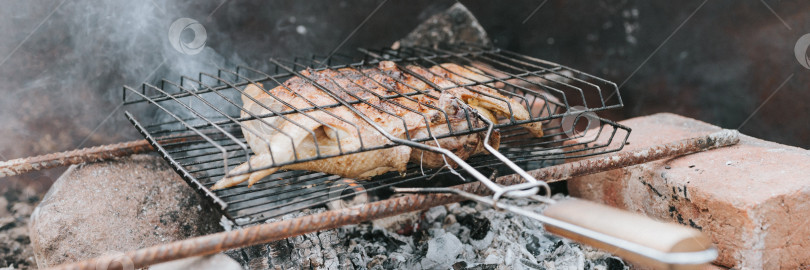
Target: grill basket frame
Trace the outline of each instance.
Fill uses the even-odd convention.
[[[405,173],[390,172],[373,178],[359,185],[336,176],[317,172],[287,171],[277,172],[249,188],[244,184],[231,188],[213,191],[209,188],[223,176],[226,169],[242,162],[252,154],[244,139],[239,123],[256,117],[240,118],[238,109],[232,112],[212,100],[230,97],[223,92],[232,91],[237,100],[240,89],[251,83],[264,83],[267,91],[288,79],[299,75],[293,73],[309,68],[313,70],[372,67],[382,61],[392,61],[400,65],[417,65],[428,68],[437,64],[450,62],[465,65],[482,62],[492,68],[489,81],[475,82],[465,86],[503,85],[502,93],[512,91],[513,96],[523,96],[530,109],[540,97],[525,90],[542,89],[560,101],[544,99],[543,107],[527,121],[506,120],[495,125],[501,132],[501,152],[525,170],[535,169],[561,162],[567,158],[580,158],[621,150],[629,135],[630,128],[597,116],[597,112],[624,107],[616,84],[569,67],[496,48],[484,48],[468,45],[447,49],[411,48],[368,50],[359,48],[360,56],[335,55],[323,61],[317,56],[274,61],[275,69],[270,73],[238,65],[234,71],[218,68],[216,74],[201,72],[196,79],[184,76],[177,82],[164,79],[157,85],[145,83],[139,88],[123,86],[123,99],[126,106],[147,106],[155,113],[151,117],[137,117],[127,110],[124,115],[183,179],[199,193],[209,199],[236,225],[250,225],[281,216],[290,212],[322,205],[329,202],[354,198],[362,194],[375,192],[384,197],[390,186],[434,186],[438,183],[449,185],[457,182],[435,180],[452,178],[456,172],[466,177],[464,170],[426,169],[411,163]],[[494,176],[508,171],[500,161],[488,155],[471,157],[467,162],[477,169]],[[600,124],[597,128],[578,133],[562,127],[561,120],[574,118],[575,123],[580,120],[587,115],[589,120]],[[538,121],[543,123],[547,134],[540,138],[528,138],[520,125]],[[432,135],[430,140],[486,131],[486,127]],[[396,146],[387,145],[375,148],[369,147],[341,154],[348,154]],[[322,110],[327,109],[314,106],[285,114]],[[202,113],[194,114],[200,107],[207,108],[204,113],[221,115],[215,119]],[[595,144],[602,136],[610,136],[606,144]],[[317,156],[311,159],[299,159],[294,163],[331,157]],[[609,148],[614,139],[623,141],[618,147]],[[585,141],[571,142],[581,138],[589,138]],[[597,104],[587,98],[598,98]],[[527,97],[535,97],[530,103]],[[255,171],[265,168],[251,168]]]

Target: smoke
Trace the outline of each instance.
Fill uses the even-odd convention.
[[[0,61],[7,58],[0,67],[0,90],[3,95],[0,104],[0,160],[72,149],[81,146],[89,146],[141,138],[122,114],[127,107],[121,107],[123,84],[138,88],[142,82],[157,84],[162,77],[178,81],[181,74],[194,78],[200,72],[216,72],[216,67],[230,67],[242,63],[237,53],[224,57],[207,45],[201,52],[192,55],[176,50],[169,41],[169,25],[179,18],[197,18],[204,21],[218,3],[202,5],[191,2],[135,1],[92,1],[86,0],[40,5],[24,2],[5,3],[0,15],[0,36],[8,38],[0,44]],[[29,182],[33,178],[48,182],[61,172],[49,172],[44,174],[27,176]],[[31,33],[27,39],[19,38],[20,34]],[[188,36],[185,30],[180,38]]]
[[[145,113],[129,106],[121,108],[123,85],[138,87],[144,82],[156,84],[163,78],[178,82],[182,74],[196,79],[200,71],[216,74],[217,67],[232,69],[238,64],[266,71],[272,70],[268,58],[317,55],[325,56],[342,43],[342,51],[352,51],[358,47],[376,48],[388,46],[409,32],[421,21],[419,15],[427,10],[440,11],[455,2],[449,1],[441,5],[426,1],[420,4],[390,1],[362,27],[358,27],[381,2],[368,0],[361,3],[335,2],[312,3],[296,1],[253,2],[220,0],[203,2],[186,0],[164,1],[155,0],[135,1],[118,0],[110,1],[72,0],[68,1],[8,1],[0,9],[0,107],[0,160],[4,160],[142,138],[124,116],[123,111],[128,110],[137,116]],[[205,28],[207,35],[205,46],[198,54],[188,54],[175,49],[169,39],[169,27],[180,18],[194,19]],[[12,181],[0,181],[0,188],[10,182],[30,183],[41,182],[45,189],[62,171],[54,170],[40,174],[30,174]],[[194,38],[193,31],[182,31],[181,37],[185,43]],[[149,112],[139,119],[149,120]]]

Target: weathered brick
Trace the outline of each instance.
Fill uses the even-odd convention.
[[[572,195],[645,214],[658,219],[671,220],[700,229],[709,235],[720,251],[717,263],[723,266],[746,269],[804,268],[810,266],[810,151],[766,141],[743,135],[738,145],[572,179],[567,184]],[[620,122],[632,128],[627,150],[703,135],[720,130],[720,128],[700,121],[671,114],[656,114]]]

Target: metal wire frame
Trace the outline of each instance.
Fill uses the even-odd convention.
[[[539,168],[548,162],[559,162],[566,157],[581,157],[620,150],[621,146],[611,149],[607,147],[615,139],[626,141],[630,129],[601,118],[603,125],[592,131],[597,133],[592,140],[569,143],[588,134],[581,134],[573,138],[565,137],[566,130],[555,120],[564,116],[573,105],[584,105],[589,113],[622,106],[620,96],[614,105],[603,99],[602,91],[615,91],[615,84],[561,65],[501,50],[463,46],[449,49],[405,48],[397,50],[360,50],[365,56],[359,61],[334,64],[342,58],[350,60],[351,56],[335,55],[327,63],[318,62],[316,56],[285,61],[273,59],[275,70],[269,73],[243,66],[237,67],[235,71],[219,68],[215,74],[202,72],[197,78],[181,77],[179,83],[163,79],[158,85],[144,84],[139,89],[124,86],[124,102],[130,106],[151,106],[156,112],[145,125],[127,111],[126,116],[187,182],[222,208],[224,214],[241,225],[259,222],[294,211],[354,196],[359,192],[385,191],[390,186],[408,184],[432,185],[439,182],[429,179],[448,178],[450,171],[445,169],[424,169],[418,164],[410,164],[406,173],[388,173],[363,183],[365,188],[348,187],[340,177],[321,173],[297,171],[277,172],[250,188],[243,185],[223,190],[212,191],[208,188],[230,171],[230,165],[246,162],[252,154],[242,132],[259,133],[244,125],[244,121],[257,120],[274,129],[265,119],[269,117],[287,118],[292,114],[304,115],[330,129],[335,129],[310,113],[323,112],[356,128],[357,124],[330,113],[330,108],[365,104],[402,120],[407,131],[407,125],[402,118],[370,102],[370,97],[421,115],[426,124],[428,117],[396,102],[394,98],[403,98],[441,112],[445,121],[449,123],[447,113],[432,105],[418,100],[417,96],[435,97],[379,70],[375,65],[381,61],[394,61],[401,71],[408,73],[406,66],[413,65],[427,68],[443,63],[486,67],[490,69],[475,74],[486,77],[486,81],[467,80],[471,82],[443,88],[412,72],[410,74],[440,91],[460,87],[510,104],[503,98],[479,91],[476,87],[486,87],[529,108],[531,119],[519,121],[511,115],[495,125],[501,132],[501,152],[525,169]],[[389,95],[381,95],[358,84],[355,92],[351,93],[332,80],[333,85],[341,89],[328,89],[348,93],[351,98],[335,104],[318,104],[300,95],[310,106],[299,109],[272,95],[272,87],[286,87],[283,82],[302,75],[297,72],[305,69],[344,72],[348,67],[368,80],[373,80],[369,73],[382,74],[407,87],[404,92],[374,79],[374,83],[386,89]],[[271,113],[257,115],[243,108],[238,100],[247,84],[264,83],[263,91],[289,107],[285,111],[262,106]],[[509,169],[492,156],[478,156],[467,160],[473,167],[488,173],[508,174]],[[432,134],[427,138],[404,138],[416,142],[480,132],[485,129],[468,124],[466,130],[456,130],[448,123],[448,134]],[[395,144],[386,144],[345,151],[339,146],[339,154],[328,155],[318,152],[314,157],[298,158],[288,164],[389,147]],[[531,138],[519,125],[542,120],[546,134],[541,138]],[[160,139],[178,136],[197,137],[184,143],[159,144]],[[600,98],[597,107],[587,107],[586,95]],[[280,163],[262,167],[250,165],[248,172],[284,165]],[[609,136],[608,143],[595,145],[600,136]],[[307,130],[311,135],[317,147],[317,140],[313,130]],[[344,195],[347,188],[356,189]],[[467,177],[465,170],[456,170]]]

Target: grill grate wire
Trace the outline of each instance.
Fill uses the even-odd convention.
[[[484,95],[477,87],[486,87],[525,106],[531,114],[530,119],[517,121],[512,114],[494,125],[501,133],[500,152],[524,169],[531,170],[563,162],[567,158],[579,158],[621,150],[624,143],[609,148],[614,139],[626,142],[630,129],[607,119],[597,118],[599,127],[583,132],[572,132],[573,127],[563,127],[562,118],[569,117],[573,107],[582,108],[573,112],[591,114],[623,106],[620,94],[607,101],[604,94],[619,90],[614,83],[565,66],[500,49],[465,45],[452,48],[359,49],[359,56],[336,54],[323,63],[323,57],[294,58],[290,60],[271,59],[271,71],[267,72],[240,65],[233,70],[218,68],[216,73],[200,72],[196,78],[181,76],[179,81],[161,80],[157,85],[145,83],[138,87],[123,86],[123,100],[128,107],[145,107],[151,114],[135,116],[127,110],[124,114],[136,128],[189,184],[219,207],[224,215],[239,225],[255,224],[300,210],[368,195],[372,198],[390,195],[389,186],[447,186],[462,181],[446,168],[429,169],[410,163],[404,173],[390,172],[359,183],[324,173],[303,171],[279,171],[250,187],[243,183],[235,187],[212,191],[210,187],[236,165],[246,162],[253,154],[243,135],[245,121],[274,117],[286,118],[294,114],[303,115],[326,126],[330,126],[311,114],[321,111],[357,128],[356,123],[332,114],[329,109],[345,105],[339,103],[322,105],[309,101],[310,106],[271,111],[267,114],[242,117],[241,95],[248,84],[263,83],[265,92],[293,78],[304,78],[299,72],[349,69],[362,73],[375,72],[380,61],[392,61],[406,74],[408,65],[428,68],[446,63],[475,67],[486,80],[467,79],[468,83],[443,88],[410,73],[439,91],[460,87]],[[359,104],[373,105],[372,98],[403,108],[394,98],[414,99],[431,94],[412,87],[406,94],[380,83],[391,95],[381,96],[365,88],[358,92],[366,97],[356,94],[339,101],[352,106]],[[491,155],[469,157],[467,162],[482,173],[495,176],[509,174],[509,169]],[[321,154],[263,167],[251,166],[250,172],[283,165],[397,146],[391,143],[383,145],[364,146],[335,154]],[[418,142],[481,132],[487,128],[470,125],[466,129],[454,130],[449,124],[447,133],[431,133],[425,138],[406,138]],[[519,125],[541,121],[545,135],[540,138],[533,138]],[[377,72],[405,85],[404,81],[383,72]],[[470,179],[463,169],[455,169],[466,179]],[[596,144],[603,136],[609,137],[605,144]],[[376,106],[381,112],[397,116],[384,108]],[[490,96],[505,102],[501,97]],[[334,91],[339,89],[320,89]]]

